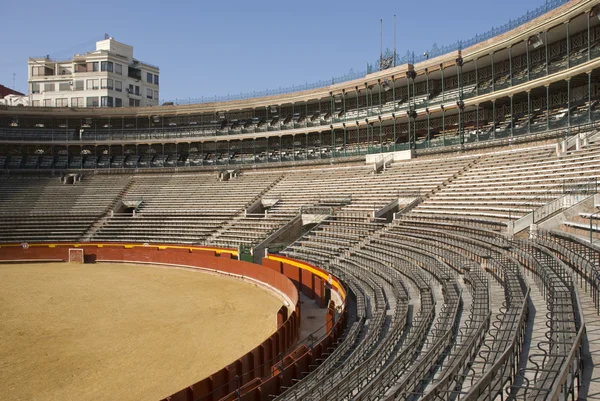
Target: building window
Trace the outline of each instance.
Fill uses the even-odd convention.
[[[45,84],[44,85],[44,92],[54,92],[55,90],[55,84],[53,83],[47,83]]]
[[[153,99],[153,90],[149,88],[147,88],[147,95],[146,95],[148,99]]]
[[[154,93],[154,99],[158,100],[159,98],[159,92],[155,90]]]
[[[62,99],[56,99],[56,107],[68,107],[68,99],[64,98],[60,98]]]
[[[139,107],[140,105],[140,100],[138,99],[131,99],[130,97],[129,102],[129,107]]]
[[[91,80],[87,80],[87,89],[90,90],[99,89],[99,80],[97,79],[89,79]]]
[[[133,84],[130,84],[129,87],[128,92],[133,95],[134,93],[136,96],[140,96],[140,88],[139,86],[135,86],[135,88]]]
[[[76,80],[74,83],[74,90],[77,91],[84,90],[84,81],[82,80]]]
[[[113,62],[107,61],[102,61],[101,64],[101,71],[112,72],[113,72]]]
[[[92,66],[91,71],[94,72],[98,72],[99,70],[99,62],[92,62],[91,64]]]
[[[52,99],[44,99],[43,103],[44,107],[52,107]]]
[[[102,96],[101,99],[101,106],[104,107],[113,107],[113,98],[109,96]]]
[[[115,90],[119,92],[122,92],[122,82],[120,81],[116,81],[115,79]]]
[[[98,107],[99,105],[98,97],[87,97],[86,100],[86,106],[89,107]]]
[[[142,71],[134,67],[130,67],[132,66],[128,67],[128,77],[141,81],[142,79]]]
[[[40,107],[40,100],[33,100],[32,105],[34,107]]]
[[[113,80],[111,79],[101,79],[101,89],[113,89]]]
[[[33,66],[32,69],[32,76],[49,76],[54,75],[54,71],[53,69],[46,66]]]
[[[120,64],[116,64],[114,65],[115,71],[113,71],[117,74],[121,74],[122,76],[122,65]]]
[[[39,94],[40,92],[40,84],[38,83],[32,83],[31,86],[31,93],[34,94]]]
[[[159,75],[154,75],[154,84],[159,85]]]
[[[62,82],[60,83],[59,84],[59,91],[70,91],[71,89],[71,87],[70,82]]]
[[[75,98],[71,98],[71,107],[84,107],[84,98],[82,97],[73,97]]]
[[[148,83],[152,83],[153,81],[153,74],[152,74],[148,72],[147,73],[147,81]]]
[[[115,107],[122,107],[122,99],[120,98],[114,98],[115,103]]]

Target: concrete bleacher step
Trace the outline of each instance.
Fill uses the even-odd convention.
[[[85,242],[91,241],[94,236],[107,222],[109,216],[111,212],[122,200],[127,194],[128,190],[132,187],[134,181],[131,177],[110,204],[107,208],[103,216],[93,223],[81,236],[80,241]]]
[[[245,212],[242,210],[225,224],[203,241],[209,245],[218,245],[220,241],[220,237],[229,230],[234,229],[241,222],[245,222]],[[269,183],[262,191],[257,194],[255,198],[250,201],[245,205],[244,210],[259,199],[266,196],[269,192],[274,187],[286,177],[283,173],[274,180]],[[221,241],[221,243],[225,242],[230,246],[234,245],[235,241]],[[257,239],[262,238],[265,234],[263,231],[260,236],[256,236]],[[250,241],[250,243],[259,242],[261,241]],[[244,243],[249,243],[248,241],[244,241]]]
[[[581,213],[577,216],[575,216],[564,222],[562,224],[560,228],[562,231],[576,235],[588,241],[590,240],[590,234],[593,241],[600,240],[600,214],[590,213]]]
[[[579,291],[580,301],[584,316],[584,320],[586,328],[586,333],[583,344],[583,376],[581,380],[581,386],[577,400],[600,400],[600,317],[590,293],[585,293],[581,288]]]
[[[440,315],[443,305],[445,304],[444,299],[443,287],[431,274],[423,270],[423,276],[429,277],[432,287],[432,292],[434,299],[434,307],[435,313],[434,322],[436,322]],[[423,347],[421,350],[420,355],[424,355],[431,346],[435,337],[433,332],[435,324],[431,326],[430,331]]]
[[[461,295],[463,306],[458,325],[458,334],[462,332],[467,332],[468,326],[470,322],[469,316],[473,300],[472,294],[467,289],[462,276],[460,279],[456,280],[461,289]],[[432,378],[423,391],[425,393],[429,392],[430,389],[437,384],[438,380],[442,378],[445,373],[447,368],[452,362],[452,357],[446,357],[439,366]],[[458,335],[457,336],[457,340],[451,348],[450,353],[451,354],[459,347],[461,346],[465,339]]]
[[[13,240],[18,239],[24,241],[42,241],[55,240],[78,241],[85,232],[105,211],[111,204],[119,191],[128,179],[121,177],[92,176],[83,178],[69,185],[60,182],[54,178],[36,177],[0,180],[0,204],[4,213],[9,214],[0,219],[0,233],[7,228],[14,233],[11,237],[3,234],[3,240]]]
[[[537,366],[541,368],[544,361],[542,354],[542,350],[549,351],[545,334],[547,331],[546,321],[547,303],[534,279],[532,273],[527,272],[523,276],[526,283],[530,288],[529,305],[529,311],[525,341],[522,354],[527,356],[525,364],[525,372],[524,376],[526,379],[523,385],[533,386],[534,384]]]
[[[490,367],[494,361],[486,361],[486,360],[482,353],[478,353],[469,371],[466,375],[460,392],[467,392],[471,389],[472,385],[478,381],[482,377],[485,372],[485,369]],[[494,322],[506,298],[504,288],[492,276],[488,274],[490,300],[491,322]],[[489,344],[494,339],[488,332],[483,343],[487,340]],[[484,350],[487,348],[483,347],[480,349]]]
[[[599,140],[600,142],[600,130],[596,130],[596,132],[590,135],[589,134],[587,138],[590,144],[596,144]]]

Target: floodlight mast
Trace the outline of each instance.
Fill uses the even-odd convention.
[[[394,15],[394,60],[393,64],[395,68],[396,66],[396,61],[397,57],[396,48],[397,50],[396,43],[396,37],[397,39],[396,30],[396,26],[397,28],[396,21],[396,15]]]
[[[383,41],[382,37],[383,37],[382,19],[380,19],[380,63],[379,67],[380,71],[382,69],[383,59]]]

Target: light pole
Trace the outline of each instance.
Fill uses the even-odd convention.
[[[600,213],[600,211],[597,212],[590,215],[590,246],[593,242],[593,220],[594,216],[599,215]]]

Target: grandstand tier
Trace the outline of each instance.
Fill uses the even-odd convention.
[[[316,346],[313,336],[300,343],[303,355],[282,353],[278,362],[247,383],[229,371],[218,390],[211,387],[202,400],[536,400],[599,399],[600,355],[600,196],[597,183],[600,175],[600,127],[598,106],[600,85],[600,0],[555,1],[546,14],[525,20],[514,29],[449,53],[371,73],[361,78],[301,92],[234,101],[141,108],[0,108],[0,243],[35,253],[46,241],[108,246],[134,242],[147,248],[178,244],[185,255],[189,248],[220,249],[295,277],[298,289],[314,296],[317,286],[324,300],[335,284],[347,291],[344,315],[329,303],[328,317],[344,317],[326,325],[332,337]],[[193,384],[172,399],[198,401]],[[320,281],[304,277],[299,267],[321,274]]]
[[[362,160],[365,155],[411,150],[419,155],[464,148],[492,146],[502,141],[519,142],[533,136],[562,137],[573,134],[581,126],[599,121],[600,23],[597,17],[597,0],[554,0],[546,4],[547,13],[534,18],[528,13],[523,19],[524,23],[503,34],[484,41],[472,40],[470,46],[419,61],[412,60],[356,79],[306,91],[234,101],[138,108],[82,108],[0,107],[0,170],[143,170],[218,169],[279,164],[324,164],[336,161]]]
[[[597,229],[600,137],[583,132],[558,144],[548,139],[525,146],[509,146],[386,163],[383,169],[353,163],[326,167],[238,170],[229,175],[211,173],[143,174],[64,174],[55,178],[17,175],[0,178],[2,210],[2,242],[31,243],[47,240],[85,243],[176,243],[213,249],[230,248],[262,262],[265,254],[305,261],[340,279],[348,291],[348,315],[342,337],[289,382],[282,380],[268,391],[279,399],[496,399],[561,399],[569,394],[592,399],[595,393],[595,366],[600,357],[595,328],[600,319]],[[246,389],[249,394],[267,388],[257,384]],[[587,137],[585,145],[574,139]],[[274,373],[265,373],[261,383]]]

